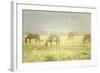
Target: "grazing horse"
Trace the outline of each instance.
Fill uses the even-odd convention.
[[[51,47],[52,45],[52,43],[55,42],[57,44],[55,45],[60,45],[60,40],[58,35],[50,35],[47,39],[45,43],[45,46],[48,46],[49,43]]]
[[[68,36],[68,40],[73,39],[74,35],[74,32],[69,32]]]
[[[83,44],[91,42],[91,35],[89,34],[85,34],[83,38]]]
[[[37,41],[40,42],[40,36],[37,34],[28,34],[25,38],[25,42],[26,44],[28,40],[31,41],[31,39],[34,39],[36,43]]]

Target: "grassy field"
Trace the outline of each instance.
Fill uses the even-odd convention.
[[[23,60],[22,58],[23,63],[37,62],[50,61],[60,61],[75,60],[83,60],[90,59],[91,57],[91,47],[90,43],[83,44],[82,41],[82,37],[84,36],[75,36],[73,39],[69,40],[68,41],[67,36],[61,35],[60,38],[60,45],[57,46],[57,44],[56,46],[54,42],[53,45],[54,46],[45,46],[45,42],[48,37],[48,35],[40,35],[41,42],[40,43],[38,42],[36,43],[33,39],[31,43],[29,43],[31,42],[25,43],[23,39],[23,55],[22,53]],[[25,34],[23,38],[24,40],[25,36]]]

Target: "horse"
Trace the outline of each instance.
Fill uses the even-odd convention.
[[[54,34],[55,35],[50,35],[47,39],[45,43],[45,46],[48,46],[49,43],[51,47],[52,45],[52,43],[55,42],[57,44],[55,45],[60,45],[60,41],[59,36]]]
[[[68,36],[68,40],[73,39],[74,35],[74,32],[69,32]]]
[[[39,34],[28,34],[25,38],[25,43],[27,43],[27,42],[32,40],[30,39],[34,39],[36,43],[37,42],[40,42],[40,38]]]
[[[83,37],[83,44],[91,42],[91,35],[89,34],[85,34]]]

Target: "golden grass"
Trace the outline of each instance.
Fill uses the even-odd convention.
[[[41,41],[40,43],[36,43],[33,39],[31,43],[27,42],[29,43],[25,43],[23,39],[23,52],[22,57],[23,57],[22,59],[23,63],[37,62],[50,61],[60,61],[75,60],[81,60],[90,59],[91,57],[91,47],[90,43],[83,44],[82,41],[82,37],[84,36],[75,36],[73,39],[69,40],[68,41],[67,36],[61,35],[60,38],[60,45],[57,46],[57,44],[56,46],[54,42],[53,45],[54,46],[47,46],[46,48],[45,43],[45,42],[48,37],[48,35],[40,35]]]

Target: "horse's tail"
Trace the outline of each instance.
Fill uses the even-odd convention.
[[[25,38],[25,43],[27,43],[27,39],[28,37]]]

